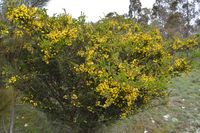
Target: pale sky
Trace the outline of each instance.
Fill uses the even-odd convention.
[[[74,18],[76,18],[81,15],[81,12],[83,12],[86,16],[87,21],[92,21],[94,22],[98,20],[102,17],[103,17],[110,12],[114,12],[115,11],[119,14],[129,13],[128,12],[129,0],[50,0],[46,8],[48,9],[47,12],[50,15],[62,13],[64,12],[63,9],[65,9],[67,13],[69,13]],[[146,7],[151,8],[155,0],[141,0],[143,7]]]

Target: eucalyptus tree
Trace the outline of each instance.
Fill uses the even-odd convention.
[[[140,18],[138,20],[139,23],[144,25],[148,25],[151,21],[151,15],[152,13],[150,8],[142,8],[140,15]]]
[[[192,27],[191,22],[195,17],[195,13],[196,15],[195,10],[195,0],[191,1],[187,0],[182,0],[178,1],[180,2],[180,7],[179,9],[180,11],[183,15],[185,23],[185,32],[184,37],[188,37],[191,33]]]
[[[134,19],[138,20],[139,17],[142,9],[142,5],[140,1],[141,0],[130,0],[129,11],[129,17]]]
[[[156,0],[154,4],[153,3],[152,11],[151,20],[152,18],[152,23],[154,23],[160,30],[162,34],[162,35],[166,37],[166,32],[164,27],[166,23],[169,16],[169,0]]]

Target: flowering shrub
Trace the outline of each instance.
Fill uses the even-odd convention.
[[[193,37],[188,38],[184,41],[180,40],[181,39],[176,39],[172,45],[172,49],[175,51],[178,51],[189,50],[193,49],[199,45],[197,39],[199,39],[195,36],[191,36]]]
[[[157,29],[151,27],[144,29],[139,25],[131,20],[125,19],[121,16],[110,18],[105,18],[94,24],[85,23],[83,15],[77,19],[73,19],[67,14],[65,14],[49,17],[44,9],[28,8],[23,5],[15,9],[10,9],[7,14],[8,19],[13,28],[14,34],[13,38],[20,40],[19,46],[21,54],[17,59],[19,66],[18,80],[15,87],[23,91],[26,95],[23,100],[30,103],[34,106],[42,109],[71,124],[83,128],[91,127],[99,122],[106,121],[115,118],[124,118],[132,111],[147,103],[152,99],[156,97],[167,96],[167,84],[174,73],[188,71],[189,67],[186,60],[178,57],[174,60]],[[175,45],[176,41],[173,46],[173,49],[178,49],[183,46]],[[195,41],[193,40],[184,42],[193,45]],[[15,78],[11,77],[10,82],[15,83]]]

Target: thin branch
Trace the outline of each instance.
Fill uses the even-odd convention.
[[[31,7],[35,7],[39,5],[40,4],[42,4],[42,0],[37,0],[36,2],[31,5]],[[44,0],[46,1],[43,3],[48,2],[48,0]]]
[[[8,133],[7,129],[5,124],[4,117],[2,117],[2,122],[3,128],[5,133]]]
[[[14,129],[15,115],[15,110],[16,98],[14,93],[14,89],[13,92],[12,97],[12,101],[10,113],[10,124],[9,133],[14,133]]]

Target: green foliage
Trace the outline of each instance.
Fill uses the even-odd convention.
[[[131,112],[146,104],[152,99],[156,97],[163,97],[167,95],[167,84],[173,75],[180,72],[190,70],[186,60],[179,57],[172,57],[170,49],[165,44],[159,32],[156,28],[150,27],[145,29],[131,20],[118,16],[111,18],[105,18],[94,24],[85,23],[84,15],[77,19],[73,19],[67,14],[62,14],[57,16],[49,17],[44,9],[28,8],[23,5],[17,8],[9,10],[6,15],[10,25],[10,29],[8,35],[9,39],[5,38],[0,46],[6,50],[2,53],[15,71],[6,77],[4,87],[11,86],[22,91],[25,95],[22,100],[31,104],[35,107],[39,108],[49,113],[56,118],[62,120],[73,127],[88,130],[99,123],[113,119],[126,117]]]

